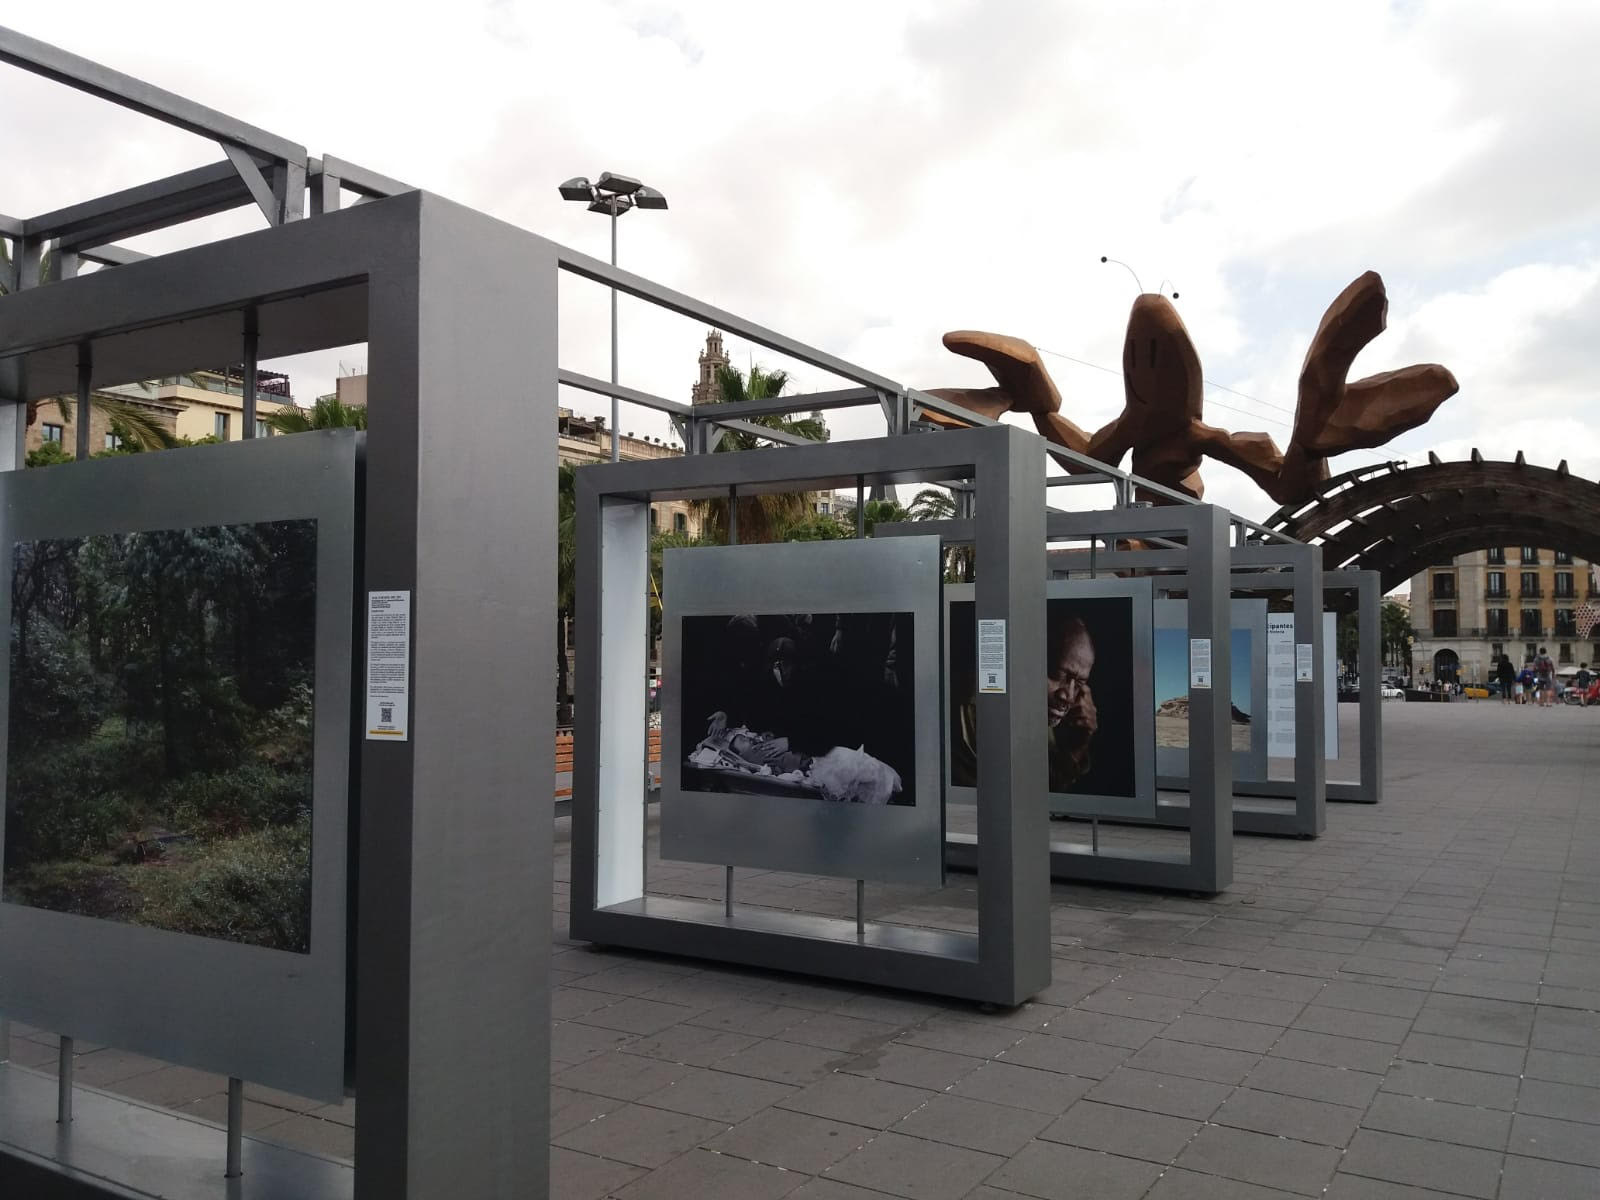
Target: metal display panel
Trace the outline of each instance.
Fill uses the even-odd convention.
[[[1113,712],[1100,708],[1103,690],[1093,684],[1100,728],[1115,720],[1122,738],[1117,745],[1125,761],[1113,772],[1091,768],[1084,779],[1085,791],[1051,789],[1047,794],[1051,815],[1095,817],[1154,817],[1156,808],[1154,706],[1152,695],[1152,594],[1149,579],[1106,580],[1051,580],[1045,584],[1047,619],[1051,606],[1079,600],[1126,601],[1128,640],[1126,656],[1108,658],[1105,645],[1095,644],[1094,681],[1106,669],[1119,670],[1123,677],[1115,685],[1126,703]],[[952,584],[945,587],[946,684],[944,766],[948,801],[969,806],[977,802],[976,787],[957,785],[952,774],[952,746],[958,731],[952,727],[958,698],[954,692],[956,675],[950,639],[959,619],[971,622],[970,612],[963,618],[960,606],[973,604],[974,584]],[[1095,784],[1110,777],[1125,784],[1111,791]]]
[[[302,520],[315,521],[315,613],[309,942],[304,953],[8,902],[0,904],[0,1011],[31,1024],[211,1072],[248,1079],[312,1098],[336,1102],[344,1095],[347,858],[352,612],[354,601],[357,437],[351,432],[328,432],[266,442],[242,442],[184,450],[181,471],[168,454],[149,454],[28,471],[0,472],[0,628],[12,629],[14,551],[20,544],[103,535]],[[6,729],[12,699],[12,655],[0,656],[0,729]],[[4,778],[9,745],[0,754],[0,778]]]
[[[1359,772],[1357,780],[1330,780],[1327,784],[1327,800],[1338,802],[1376,804],[1383,799],[1381,681],[1382,677],[1381,614],[1383,599],[1379,572],[1366,570],[1340,570],[1323,573],[1324,593],[1355,592],[1358,626],[1358,673],[1361,684],[1358,707]]]
[[[1267,601],[1235,598],[1230,603],[1234,685],[1242,678],[1246,683],[1245,712],[1249,719],[1247,748],[1232,750],[1234,781],[1267,778],[1268,725],[1266,720],[1267,700]],[[1173,786],[1172,781],[1188,778],[1188,747],[1157,744],[1156,748],[1156,765],[1163,786]],[[1177,598],[1154,601],[1155,638],[1159,639],[1162,630],[1187,630],[1186,601]],[[1243,662],[1237,658],[1241,633],[1247,641]],[[1162,665],[1158,646],[1154,657],[1158,676]],[[1237,709],[1238,692],[1233,688],[1231,708]],[[1235,718],[1229,728],[1233,733],[1238,723]]]
[[[1292,614],[1274,614],[1284,620],[1272,623],[1269,640],[1283,650],[1284,678],[1288,691],[1284,704],[1270,706],[1268,712],[1268,749],[1271,757],[1293,757],[1295,749],[1294,699],[1293,695],[1295,663]],[[1321,674],[1323,697],[1325,759],[1331,764],[1340,758],[1337,700],[1338,669],[1337,662],[1337,614],[1324,611]],[[1268,778],[1270,771],[1252,778]],[[1282,646],[1278,646],[1280,630]]]
[[[943,809],[939,773],[939,639],[940,545],[938,537],[672,549],[663,554],[663,666],[667,684],[662,706],[661,854],[662,858],[934,887],[943,885]],[[832,744],[828,757],[846,756],[845,770],[860,762],[855,741],[894,776],[894,793],[875,803],[828,799],[803,782],[787,782],[766,766],[766,774],[696,768],[688,762],[704,728],[687,729],[686,695],[710,682],[707,704],[728,705],[731,698],[778,713],[778,722],[839,717],[823,734],[849,738]],[[727,627],[729,617],[852,615],[896,621],[892,666],[855,657],[879,651],[850,646],[808,657],[790,636],[760,679],[747,682],[728,654],[713,661],[685,662],[689,622]],[[829,695],[801,692],[807,668],[843,659],[859,669],[855,678],[830,678]],[[867,703],[868,668],[899,672],[897,686],[871,698],[882,704],[869,720],[845,721],[845,714]],[[887,776],[879,769],[867,781],[887,793]],[[772,724],[772,734],[794,733],[793,724]],[[740,712],[724,713],[731,725],[742,722]]]
[[[429,194],[414,192],[0,296],[0,399],[15,405],[72,391],[89,344],[94,387],[167,376],[198,364],[237,362],[247,318],[255,312],[260,360],[366,341],[371,374],[361,554],[367,588],[411,592],[410,738],[359,742],[361,812],[354,998],[358,1169],[342,1168],[339,1185],[298,1187],[297,1200],[354,1195],[360,1200],[542,1192],[547,1187],[551,823],[528,802],[529,789],[554,777],[554,709],[528,703],[529,685],[555,660],[556,438],[484,437],[484,429],[551,429],[558,403],[557,284],[570,254],[548,241]],[[153,1133],[138,1164],[143,1179],[174,1193],[213,1178],[224,1193],[224,1131],[210,1130],[210,1156]],[[117,1174],[116,1138],[95,1122],[83,1119],[39,1154],[58,1173]],[[28,1121],[21,1092],[0,1088],[0,1173],[19,1151],[9,1135]],[[236,486],[232,475],[201,486],[188,471],[198,448],[156,455],[192,486],[197,505]],[[244,1188],[253,1195],[265,1178],[255,1159],[266,1145],[243,1137]],[[270,457],[317,435],[299,434],[252,448]],[[49,472],[125,468],[131,461],[49,467]],[[183,1038],[182,1014],[167,1008],[163,1019]],[[460,397],[471,395],[472,421],[463,421]],[[43,1027],[71,1035],[64,1020]],[[330,1001],[342,1020],[346,997]]]
[[[580,693],[575,730],[571,935],[577,939],[1014,1005],[1047,986],[1051,972],[1046,812],[1034,799],[1044,791],[1044,725],[1036,720],[1045,674],[1036,648],[1044,639],[1044,593],[1039,586],[1045,514],[1037,502],[1013,503],[1012,497],[1037,497],[1043,489],[1045,445],[1038,437],[1007,425],[921,437],[897,437],[588,466],[577,473],[578,607],[606,614],[607,624],[580,643],[579,678],[601,681]],[[632,603],[633,559],[646,553],[644,514],[653,500],[883,484],[908,484],[970,478],[978,496],[974,536],[985,566],[975,596],[979,619],[1005,620],[1010,634],[1004,658],[1009,690],[979,697],[979,878],[977,934],[801,914],[739,903],[732,887],[721,902],[649,895],[644,892],[641,806],[643,726],[610,717],[625,688],[636,693],[645,651],[644,591],[616,622],[608,596],[619,588]],[[616,728],[635,742],[624,763],[609,751]],[[831,612],[827,581],[819,579],[812,605]],[[929,743],[935,790],[939,787],[938,749]],[[862,544],[864,554],[888,549],[877,537]],[[771,547],[783,555],[806,544]],[[937,657],[940,638],[925,639]]]
[[[1151,887],[1214,894],[1228,888],[1233,878],[1233,823],[1229,818],[1232,784],[1228,710],[1215,699],[1215,688],[1202,688],[1190,705],[1191,793],[1185,815],[1189,838],[1186,853],[1132,851],[1073,842],[1049,840],[1049,872],[1053,879]],[[1120,507],[1099,511],[1049,512],[1046,516],[1046,540],[1088,542],[1156,538],[1173,547],[1156,551],[1107,551],[1098,553],[1098,561],[1154,557],[1163,564],[1188,570],[1191,576],[1189,630],[1191,644],[1205,644],[1213,671],[1226,675],[1231,669],[1227,630],[1229,516],[1213,505],[1181,503],[1157,508]],[[947,833],[947,865],[982,872],[984,806],[980,795],[978,836]],[[943,521],[946,542],[956,544],[973,542],[973,520]],[[877,526],[877,537],[924,533],[928,523],[908,522]],[[1055,552],[1046,549],[1045,567],[1052,570]],[[1069,550],[1067,562],[1073,565],[1079,552]]]

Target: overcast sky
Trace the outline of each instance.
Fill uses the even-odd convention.
[[[1130,262],[1148,291],[1169,280],[1206,369],[1208,421],[1287,440],[1301,357],[1327,303],[1364,269],[1388,282],[1391,328],[1358,359],[1353,376],[1429,360],[1449,366],[1462,388],[1431,423],[1380,452],[1347,455],[1334,470],[1387,457],[1463,456],[1472,447],[1600,476],[1595,392],[1600,302],[1600,113],[1590,76],[1600,56],[1600,4],[1573,2],[1112,3],[855,1],[810,3],[466,0],[447,7],[283,0],[268,7],[171,0],[142,5],[58,1],[5,12],[13,27],[334,155],[442,194],[598,256],[607,253],[606,221],[556,196],[559,180],[609,170],[641,177],[667,194],[672,208],[623,218],[621,265],[916,387],[988,383],[980,368],[941,349],[945,329],[978,327],[1023,336],[1048,352],[1069,416],[1091,430],[1121,410],[1120,346],[1135,281],[1100,255]],[[22,217],[219,158],[214,146],[10,68],[0,67],[0,212]],[[686,401],[705,327],[623,301],[622,382]],[[608,371],[605,292],[575,281],[563,289],[562,365],[603,377]],[[1239,475],[1208,463],[1208,497],[1257,518],[1275,507]],[[246,212],[131,243],[158,250],[259,227],[262,219]],[[328,388],[338,361],[359,365],[356,348],[293,366],[302,400]],[[880,432],[875,417],[830,415],[838,437]],[[737,364],[792,365],[730,340]],[[663,434],[665,423],[625,409],[623,429]],[[835,385],[815,369],[794,368],[801,391]]]

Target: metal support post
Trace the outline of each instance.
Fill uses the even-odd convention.
[[[242,437],[248,439],[256,437],[258,372],[259,332],[258,309],[253,305],[245,308],[243,332],[243,354]]]
[[[59,1036],[58,1078],[58,1124],[66,1125],[73,1121],[72,1102],[72,1085],[74,1065],[73,1038],[65,1036]]]
[[[618,323],[618,290],[614,287],[610,290],[611,322],[611,382],[615,385],[619,380]],[[614,394],[611,399],[611,462],[620,461],[620,401]],[[617,197],[613,196],[610,202],[611,248],[611,266],[617,266]]]
[[[732,865],[726,865],[725,870],[725,916],[731,920],[733,916],[733,887],[734,869]]]
[[[231,1076],[228,1081],[227,1098],[227,1140],[225,1178],[236,1179],[242,1176],[243,1085],[243,1080]]]
[[[0,1062],[9,1061],[11,1052],[11,1022],[7,1019],[0,1016]]]
[[[92,371],[92,344],[86,341],[80,343],[77,370],[76,405],[74,419],[76,423],[75,436],[75,457],[79,460],[87,459],[90,454],[89,423]]]
[[[864,476],[858,473],[856,487],[856,530],[855,537],[860,538],[865,536],[864,505]]]
[[[864,937],[865,928],[864,915],[864,880],[858,878],[855,882],[856,886],[856,930],[858,938]]]

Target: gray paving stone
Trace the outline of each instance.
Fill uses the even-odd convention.
[[[1261,1023],[1197,1014],[1186,1014],[1173,1021],[1162,1034],[1162,1039],[1188,1042],[1260,1054],[1266,1052],[1282,1034],[1282,1028]]]
[[[1591,1086],[1596,1080],[1600,1080],[1600,1057],[1538,1049],[1529,1049],[1523,1071],[1527,1078],[1560,1082],[1581,1086]]]
[[[1233,1092],[1211,1119],[1214,1123],[1316,1144],[1338,1147],[1346,1145],[1354,1134],[1362,1116],[1361,1109],[1242,1087]]]
[[[789,1194],[788,1200],[883,1200],[885,1193],[826,1178],[818,1177],[810,1180],[797,1190]],[[984,1188],[971,1194],[970,1200],[981,1200]],[[996,1193],[1003,1200],[1011,1200],[1006,1194]]]
[[[1165,1164],[1171,1162],[1200,1128],[1200,1122],[1083,1100],[1075,1104],[1038,1135],[1043,1139]]]
[[[635,1104],[627,1105],[556,1137],[554,1141],[557,1146],[646,1168],[659,1167],[728,1128],[727,1122],[712,1121],[686,1114]]]
[[[663,1003],[630,996],[621,999],[616,1003],[584,1014],[574,1019],[574,1023],[610,1030],[616,1030],[639,1036],[652,1035],[677,1024],[701,1011],[691,1007]]]
[[[838,1067],[840,1071],[938,1091],[947,1089],[982,1066],[984,1061],[958,1054],[889,1042],[868,1053],[845,1061]]]
[[[165,1066],[157,1070],[141,1073],[118,1082],[116,1090],[119,1094],[164,1107],[176,1108],[226,1090],[226,1080],[217,1076],[177,1066]],[[246,1088],[247,1097],[261,1097],[260,1089]],[[315,1107],[315,1102],[301,1101],[307,1107]]]
[[[1179,1156],[1176,1165],[1184,1169],[1312,1196],[1319,1195],[1331,1177],[1340,1157],[1338,1149],[1217,1125],[1206,1125]]]
[[[1518,1075],[1522,1073],[1527,1052],[1522,1047],[1497,1043],[1476,1041],[1433,1034],[1412,1033],[1401,1043],[1397,1057],[1405,1060],[1484,1071],[1501,1074]]]
[[[1127,988],[1120,980],[1099,989],[1074,1005],[1077,1010],[1097,1012],[1152,1021],[1170,1022],[1185,1012],[1191,1001],[1185,998],[1137,992]]]
[[[1253,1053],[1157,1038],[1129,1058],[1127,1065],[1136,1069],[1183,1076],[1223,1083],[1239,1084],[1259,1060],[1260,1056]]]
[[[705,1067],[756,1043],[759,1039],[749,1035],[688,1024],[682,1024],[662,1031],[654,1036],[634,1039],[619,1047],[622,1053],[660,1059],[671,1062]]]
[[[1279,1039],[1270,1052],[1272,1056],[1363,1071],[1380,1072],[1387,1070],[1394,1056],[1397,1045],[1296,1029],[1290,1029]]]
[[[984,1064],[980,1069],[964,1077],[952,1090],[952,1094],[1053,1116],[1062,1113],[1094,1085],[1093,1080],[996,1061]]]
[[[1457,1037],[1472,1040],[1522,1046],[1528,1045],[1532,1030],[1535,1005],[1463,996],[1436,995],[1431,996],[1413,1023],[1415,1032]]]
[[[993,1174],[990,1181],[996,1187],[1023,1195],[1048,1200],[1136,1200],[1143,1197],[1161,1173],[1161,1167],[1152,1163],[1050,1142],[1034,1141]]]
[[[563,1021],[553,1026],[551,1034],[551,1056],[554,1063],[576,1064],[615,1049],[633,1040],[633,1035],[625,1032]]]
[[[1306,1005],[1299,1000],[1283,1000],[1223,991],[1219,988],[1209,993],[1191,1006],[1188,1011],[1197,1014],[1252,1022],[1284,1028],[1291,1024]]]
[[[1548,1117],[1517,1114],[1513,1120],[1508,1148],[1510,1152],[1521,1156],[1551,1159],[1591,1167],[1600,1167],[1600,1127],[1590,1123],[1560,1120]]]
[[[1229,1085],[1120,1067],[1086,1093],[1086,1098],[1099,1102],[1173,1116],[1204,1120],[1216,1111],[1232,1089]]]
[[[552,1140],[558,1139],[561,1135],[599,1118],[623,1106],[624,1101],[588,1094],[557,1087],[552,1089],[550,1101],[551,1115],[550,1119]]]
[[[551,996],[551,1015],[554,1020],[568,1020],[618,1002],[621,997],[616,993],[596,991],[580,987],[557,987]]]
[[[761,1109],[793,1095],[799,1090],[789,1085],[703,1068],[687,1068],[687,1073],[672,1083],[641,1098],[640,1103],[730,1124],[738,1123]]]
[[[712,1069],[784,1083],[802,1085],[820,1079],[848,1061],[848,1056],[832,1050],[772,1039],[766,1039],[718,1060]]]
[[[1342,1008],[1313,1004],[1307,1006],[1293,1023],[1294,1028],[1345,1037],[1397,1045],[1407,1036],[1412,1023],[1410,1018],[1383,1015]]]
[[[1600,1086],[1580,1086],[1535,1079],[1523,1079],[1517,1102],[1517,1111],[1521,1113],[1600,1125]],[[1596,1085],[1600,1085],[1600,1072],[1589,1077]],[[1595,1136],[1600,1137],[1600,1129]]]
[[[1539,1049],[1600,1056],[1600,1012],[1586,1012],[1541,1006],[1536,1010],[1531,1045]]]
[[[736,1200],[775,1200],[792,1192],[806,1182],[807,1176],[700,1149],[686,1154],[615,1192],[617,1200]]]
[[[771,1037],[815,1015],[812,1010],[781,1005],[753,997],[733,1001],[697,1014],[687,1019],[691,1024],[759,1037]]]
[[[831,1012],[816,1015],[784,1030],[776,1036],[781,1040],[853,1054],[864,1053],[890,1040],[900,1032],[900,1026],[889,1022],[867,1020]]]
[[[779,1101],[778,1107],[878,1129],[886,1129],[929,1100],[937,1093],[880,1080],[838,1074],[828,1077]]]
[[[1146,1196],[1145,1200],[1290,1200],[1296,1193],[1254,1185],[1236,1180],[1175,1168],[1168,1170]]]
[[[620,1100],[636,1100],[673,1082],[689,1073],[693,1068],[686,1065],[624,1053],[619,1050],[599,1055],[555,1073],[551,1081],[560,1087]]]
[[[1391,1093],[1383,1093],[1378,1096],[1362,1119],[1362,1125],[1366,1128],[1497,1151],[1505,1151],[1511,1124],[1511,1114],[1501,1111]]]
[[[1049,1115],[960,1096],[942,1095],[935,1097],[894,1126],[894,1132],[991,1154],[1011,1155],[1016,1153],[1050,1122]]]
[[[555,1146],[551,1149],[550,1172],[552,1194],[566,1200],[601,1200],[644,1173],[640,1168]]]
[[[1122,973],[1115,981],[1116,986],[1130,992],[1160,996],[1181,998],[1192,1002],[1200,999],[1215,986],[1215,981],[1207,978],[1161,970],[1139,969]]]
[[[1514,1109],[1518,1081],[1512,1077],[1461,1069],[1400,1062],[1384,1078],[1382,1090],[1455,1103],[1507,1110]]]
[[[1497,1152],[1378,1131],[1363,1129],[1353,1139],[1341,1165],[1342,1172],[1492,1200],[1496,1193],[1503,1156]]]
[[[807,1174],[818,1174],[858,1149],[876,1134],[874,1130],[780,1108],[769,1108],[704,1143],[708,1149]]]
[[[1008,1026],[978,1023],[953,1017],[936,1016],[901,1035],[896,1041],[903,1044],[985,1059],[998,1055],[1021,1038],[1022,1032]]]
[[[1124,1047],[1114,1047],[1039,1034],[1029,1034],[994,1060],[1095,1079],[1102,1078],[1129,1057],[1132,1051]]]
[[[886,1131],[827,1171],[827,1177],[913,1200],[960,1200],[1007,1161],[1000,1156],[911,1137]]]
[[[1044,1031],[1050,1035],[1137,1050],[1159,1034],[1165,1026],[1163,1022],[1142,1020],[1074,1009],[1060,1014],[1046,1026]]]
[[[1245,1082],[1249,1086],[1260,1090],[1352,1107],[1365,1108],[1376,1094],[1384,1080],[1382,1075],[1357,1071],[1341,1067],[1308,1063],[1268,1056],[1250,1073]]]
[[[1518,1156],[1513,1154],[1506,1158],[1499,1196],[1500,1200],[1589,1200],[1600,1194],[1600,1170],[1572,1164]]]
[[[289,1110],[245,1099],[243,1109],[243,1131],[252,1135],[278,1126],[296,1113]],[[218,1093],[179,1107],[174,1111],[226,1128],[228,1106],[226,1093]]]
[[[1456,1195],[1449,1193],[1345,1173],[1341,1170],[1335,1174],[1333,1181],[1325,1195],[1323,1200],[1457,1200]]]

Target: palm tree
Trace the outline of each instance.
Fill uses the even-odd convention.
[[[944,520],[956,518],[958,511],[954,495],[941,489],[925,488],[915,496],[909,509],[910,519],[916,521]],[[946,568],[945,577],[947,582],[971,582],[974,578],[974,547],[970,544],[950,546],[946,553]]]
[[[768,542],[780,539],[784,529],[803,521],[813,510],[812,498],[808,493],[766,494],[739,500],[737,512],[738,536],[741,542]],[[781,370],[768,372],[753,363],[747,376],[732,366],[719,368],[716,379],[717,393],[711,403],[728,403],[775,398],[783,394],[789,383],[787,373]],[[828,440],[829,431],[819,412],[803,418],[774,415],[748,418],[749,423],[820,442]],[[728,501],[719,499],[698,502],[703,528],[720,532],[725,537],[728,525]],[[745,431],[725,430],[716,452],[751,450],[762,444],[759,436]]]
[[[91,393],[90,405],[102,412],[123,441],[144,450],[171,448],[178,444],[177,438],[149,412],[133,404],[107,395]],[[5,241],[0,238],[0,296],[9,293],[4,281],[11,275],[12,259]],[[53,281],[55,258],[48,247],[40,257],[38,281],[41,285]],[[64,426],[74,419],[69,413],[68,404],[72,397],[58,396],[52,398]],[[31,426],[36,419],[41,405],[53,401],[35,398],[27,403],[26,423]]]
[[[363,430],[368,427],[367,408],[363,406],[343,404],[334,393],[317,399],[309,410],[293,405],[286,405],[274,411],[261,413],[260,420],[278,433],[286,434],[337,428],[352,428]]]

